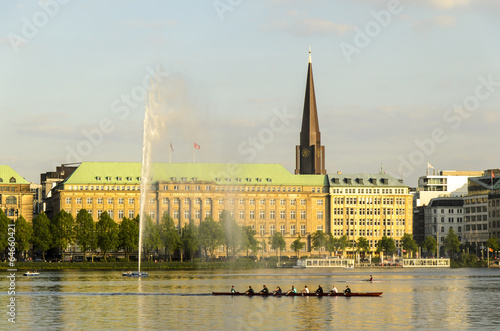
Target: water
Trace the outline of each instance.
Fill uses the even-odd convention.
[[[238,271],[151,271],[147,279],[133,279],[121,276],[121,271],[43,271],[40,277],[29,278],[20,276],[16,282],[16,326],[24,329],[41,328],[75,330],[106,329],[189,329],[193,330],[238,329],[282,330],[297,329],[454,329],[496,329],[500,321],[500,269],[412,269],[389,269],[374,269],[335,270],[273,269]],[[211,291],[229,291],[232,284],[241,292],[251,285],[259,291],[265,283],[272,291],[278,284],[285,290],[293,285],[300,289],[307,285],[313,291],[320,283],[326,291],[333,283],[341,290],[348,284],[354,292],[384,291],[380,298],[360,297],[355,298],[333,297],[216,297],[211,295]],[[1,307],[6,307],[8,300],[6,278],[2,278],[0,297]],[[3,314],[0,328],[7,329],[10,325]],[[378,282],[363,282],[371,273]]]

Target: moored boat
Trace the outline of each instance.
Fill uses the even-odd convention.
[[[355,292],[344,294],[346,293],[328,293],[330,292],[324,293],[280,293],[276,294],[272,293],[259,293],[261,292],[250,294],[242,293],[236,292],[238,293],[222,292],[212,292],[213,295],[224,296],[313,296],[311,297],[320,296],[332,296],[355,297],[359,296],[362,297],[377,297],[382,296],[383,292]]]
[[[27,276],[38,276],[41,275],[37,272],[32,272],[28,271],[22,275]]]
[[[122,276],[131,277],[147,277],[150,275],[146,272],[141,272],[137,271],[131,272],[132,271],[122,272]]]

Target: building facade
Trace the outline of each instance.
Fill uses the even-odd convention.
[[[30,183],[27,181],[10,167],[6,165],[0,165],[0,206],[8,218],[15,220],[21,215],[29,222],[31,222],[33,218],[33,194],[30,189]]]
[[[378,241],[384,236],[392,238],[396,241],[396,246],[400,248],[400,239],[405,233],[412,234],[412,196],[409,192],[409,188],[399,180],[385,174],[337,174],[328,174],[331,211],[331,225],[329,231],[336,237],[347,235],[349,241],[355,243],[359,237],[365,237],[368,241],[372,252],[376,251]]]

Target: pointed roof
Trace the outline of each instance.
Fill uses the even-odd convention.
[[[301,134],[301,144],[305,143],[306,144],[311,145],[316,143],[320,141],[320,134],[317,111],[316,104],[314,85],[312,69],[311,52],[309,50],[309,57],[308,72],[307,76],[304,106],[302,123]]]

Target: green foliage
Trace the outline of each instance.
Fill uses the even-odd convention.
[[[193,222],[189,222],[189,224],[186,224],[182,230],[181,238],[181,242],[183,250],[188,253],[191,258],[193,258],[195,252],[198,248],[199,244],[198,237],[198,227],[195,226]]]
[[[0,209],[0,252],[4,252],[8,245],[8,225],[10,222],[9,218],[7,217],[2,209]]]
[[[155,222],[149,216],[145,216],[143,220],[143,227],[144,225],[143,232],[142,243],[143,247],[141,248],[146,252],[149,261],[151,253],[156,251],[162,244],[160,233],[159,225]]]
[[[460,242],[457,235],[455,233],[451,226],[447,235],[444,239],[444,249],[452,253],[453,257],[456,253],[460,252]]]
[[[369,251],[370,249],[369,240],[364,237],[359,237],[357,241],[357,247],[359,252],[363,253],[363,259],[365,254],[365,253]]]
[[[304,248],[306,244],[305,243],[301,241],[301,238],[299,234],[298,238],[291,243],[290,247],[297,255],[297,259],[299,256],[299,252]]]
[[[418,247],[411,234],[405,233],[401,239],[401,241],[403,249],[407,251],[407,253],[408,255],[410,251],[412,252],[416,252],[418,249]]]
[[[34,218],[32,222],[33,226],[33,231],[32,242],[35,248],[39,249],[42,253],[43,260],[45,260],[45,252],[51,247],[52,241],[52,237],[50,229],[50,225],[51,223],[45,213],[41,213]]]
[[[98,222],[96,227],[97,233],[97,245],[101,250],[103,254],[104,261],[106,261],[106,256],[107,252],[115,250],[118,246],[118,226],[116,222],[112,219],[105,210],[101,215]]]
[[[32,226],[27,222],[23,216],[20,216],[15,223],[15,234],[16,248],[18,252],[22,252],[24,253],[28,251],[30,247],[31,237],[32,239],[33,230]]]
[[[170,262],[172,259],[172,255],[181,245],[181,241],[179,231],[175,228],[175,224],[172,218],[166,213],[165,213],[162,218],[160,226],[160,238],[163,246],[165,250],[165,255],[168,256]]]
[[[494,251],[499,251],[500,249],[500,244],[498,238],[494,235],[488,239],[486,243],[486,246]]]
[[[242,240],[242,234],[241,227],[239,226],[231,215],[229,211],[224,210],[221,214],[220,222],[222,226],[224,232],[224,236],[225,240],[224,243],[228,249],[227,251],[231,250],[234,259]]]
[[[58,248],[60,252],[63,252],[69,244],[73,243],[75,235],[74,234],[74,228],[75,222],[73,216],[65,211],[61,209],[55,216],[51,223],[50,228],[52,236],[52,247]]]
[[[343,253],[344,253],[345,249],[349,246],[348,238],[347,235],[344,235],[339,238],[338,239],[338,246]]]
[[[275,232],[273,236],[270,237],[269,244],[271,245],[271,249],[276,250],[277,254],[281,255],[281,252],[286,249],[286,243],[281,233],[282,232]]]
[[[380,239],[378,243],[377,252],[384,252],[385,255],[390,255],[396,252],[396,247],[394,239],[386,236],[384,236]]]
[[[75,224],[75,236],[76,242],[80,248],[84,253],[84,261],[86,261],[86,252],[90,250],[94,250],[97,248],[96,227],[91,215],[90,215],[86,209],[81,209],[78,213],[76,217]]]
[[[426,252],[434,254],[432,255],[434,256],[437,252],[437,239],[432,236],[427,236],[422,245],[422,247]]]
[[[119,226],[118,237],[118,248],[123,249],[126,254],[126,260],[129,261],[129,257],[131,252],[137,250],[138,246],[139,236],[139,226],[137,218],[131,219],[124,217],[121,222]]]
[[[321,248],[326,246],[328,239],[328,238],[325,233],[322,230],[318,230],[312,234],[312,247],[317,251],[319,255],[321,254],[320,252]]]
[[[242,239],[241,246],[244,251],[245,249],[247,253],[247,257],[249,254],[249,250],[250,250],[255,254],[258,252],[259,248],[259,241],[255,238],[256,232],[257,231],[253,230],[250,226],[246,226],[242,227]]]

